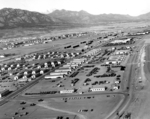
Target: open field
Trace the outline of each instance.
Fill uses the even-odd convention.
[[[24,30],[20,28],[21,29],[11,30],[6,31],[8,30],[0,31],[6,33],[4,36],[5,38],[10,37],[10,41],[12,37],[13,39],[13,35],[20,33],[21,35],[21,36],[25,37],[28,36],[28,32],[29,34],[33,32],[34,35],[31,35],[31,37],[45,37],[56,36],[61,35],[67,33],[76,33],[86,31],[92,32],[95,31],[95,33],[99,33],[116,32],[122,32],[120,31],[129,32],[142,31],[142,30],[147,28],[145,28],[146,24],[145,23],[139,22],[137,28],[137,23],[129,23],[111,24],[98,26],[81,28],[77,28],[61,30],[51,30],[53,31],[46,29],[47,30],[42,29],[39,30],[35,28],[34,30],[34,27],[32,31],[32,29],[26,29]],[[53,42],[52,42],[48,44],[42,44],[31,46],[24,47],[11,49],[9,50],[0,50],[1,51],[0,54],[14,53],[17,55],[28,54],[26,53],[36,52],[42,50],[62,50],[62,48],[61,47],[66,44],[67,45],[69,44],[68,40],[72,40],[74,43],[75,44],[80,41],[85,40],[89,40],[92,38],[94,38],[94,36],[90,37],[89,36],[85,38],[84,37],[80,39],[69,39],[63,40],[63,45],[61,40]],[[0,46],[3,46],[3,44],[0,44]],[[21,38],[20,36],[16,36],[16,37],[20,37]],[[0,59],[2,60],[6,59],[5,58],[4,59]],[[149,24],[148,22],[147,24]],[[35,31],[35,35],[34,33]],[[30,40],[29,38],[28,40]],[[30,35],[29,36],[30,38]]]
[[[74,119],[75,115],[70,115],[66,113],[59,112],[52,110],[48,110],[42,107],[38,106],[29,106],[34,103],[30,102],[26,102],[28,103],[23,105],[19,104],[23,101],[13,101],[8,103],[5,106],[0,108],[0,119],[7,119],[13,117],[21,119],[30,119],[30,118],[34,119],[41,118],[39,119],[50,118],[57,118],[57,116],[71,117],[70,118],[70,119]]]
[[[19,98],[16,99],[11,101],[5,105],[4,106],[3,108],[0,108],[0,119],[6,119],[13,116],[16,117],[20,116],[18,115],[23,115],[18,119],[30,119],[28,118],[37,119],[54,118],[58,116],[64,116],[64,118],[65,119],[65,117],[70,117],[70,119],[76,119],[80,118],[85,119],[95,119],[102,118],[106,117],[108,113],[109,113],[114,109],[116,105],[120,104],[124,97],[121,95],[106,95],[108,96],[103,95],[99,96],[93,96],[80,96],[75,98],[73,97],[68,98],[66,103],[63,98],[57,98],[45,99],[44,101],[40,102],[39,102],[35,99],[27,99],[23,101],[28,102],[25,104],[19,104],[24,100],[19,100]],[[89,110],[86,112],[78,111],[80,110]],[[30,104],[34,104],[32,103],[37,104],[34,106],[30,106]],[[26,116],[25,113],[28,112],[28,113]],[[15,115],[16,111],[18,113]]]
[[[80,28],[66,28],[64,31],[64,28],[57,30],[49,28],[28,28],[24,29],[20,28],[11,30],[12,29],[8,30],[1,30],[0,35],[3,38],[8,38],[30,36],[41,36],[58,35],[68,33],[74,32],[91,31],[95,30],[96,31],[106,32],[110,31],[121,30],[121,29],[129,31],[135,30],[139,31],[141,27],[144,27],[150,24],[149,22],[140,22],[136,23],[138,22],[135,22],[131,23],[122,23],[116,24],[118,23],[99,25],[101,26],[88,27],[90,26],[83,28],[84,27]],[[138,27],[137,25],[138,23]]]
[[[47,44],[42,44],[31,46],[16,48],[8,50],[3,50],[1,51],[2,55],[4,53],[15,53],[19,55],[28,54],[28,53],[37,52],[43,50],[48,51],[46,50],[51,51],[57,51],[55,50],[60,51],[65,51],[64,48],[64,46],[71,44],[74,45],[78,44],[82,41],[87,40],[85,41],[92,40],[88,37],[84,37],[86,38],[80,38],[68,39],[53,41]]]
[[[91,119],[103,118],[107,116],[107,114],[111,112],[118,103],[122,100],[122,96],[120,95],[110,95],[110,97],[104,96],[94,96],[94,99],[82,99],[82,97],[81,95],[81,99],[75,99],[67,100],[67,103],[61,102],[59,100],[55,102],[50,103],[52,102],[50,101],[46,101],[46,105],[51,107],[51,106],[55,108],[57,108],[63,110],[72,111],[78,113],[79,113],[85,116],[86,119],[90,119],[93,118]],[[82,110],[84,109],[88,109],[88,112],[78,112],[79,110],[83,109]],[[44,104],[42,102],[41,107],[42,105],[42,104],[45,105],[45,102]],[[99,104],[100,106],[96,105]],[[93,109],[93,111],[90,110]]]

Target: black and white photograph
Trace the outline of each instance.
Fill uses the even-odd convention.
[[[150,6],[150,0],[0,0],[0,119],[150,119]]]

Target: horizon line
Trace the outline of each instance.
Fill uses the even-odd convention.
[[[68,10],[63,8],[63,9],[56,9],[51,11],[51,12],[47,12],[45,11],[46,12],[32,11],[32,10],[28,10],[28,9],[22,9],[22,8],[11,8],[11,7],[3,7],[3,8],[0,8],[1,11],[2,9],[19,9],[20,10],[30,11],[30,12],[37,12],[42,14],[50,14],[50,13],[53,13],[54,11],[59,10],[59,11],[65,10],[65,11],[71,11],[71,12],[80,12],[80,11],[84,11],[87,12],[89,14],[97,16],[96,15],[103,15],[106,14],[106,15],[114,14],[114,15],[124,15],[124,16],[138,17],[138,16],[144,15],[144,14],[150,13],[150,12],[146,12],[147,13],[139,14],[139,15],[135,15],[135,16],[134,15],[129,15],[129,14],[119,14],[119,13],[100,13],[100,14],[93,14],[88,12],[88,11],[85,10],[77,10],[75,11],[75,10]],[[48,10],[47,11],[48,11]]]

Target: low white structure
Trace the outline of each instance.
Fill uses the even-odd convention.
[[[65,72],[53,72],[49,74],[51,75],[66,75],[70,72],[66,71],[67,72],[63,71]]]
[[[15,59],[16,61],[21,60],[21,57],[19,57]]]
[[[5,56],[4,55],[0,55],[0,58],[4,58]]]
[[[28,81],[28,79],[24,77],[23,78],[16,80],[19,82],[24,82]]]
[[[85,61],[87,59],[85,58],[82,58],[78,59],[73,59],[73,61]]]
[[[78,66],[68,65],[63,65],[63,68],[72,68],[74,69]]]
[[[122,55],[130,53],[129,52],[129,50],[116,50],[114,54],[117,55]]]
[[[69,69],[57,69],[59,70],[55,70],[55,72],[67,72],[69,73],[73,70]]]
[[[118,86],[114,86],[113,88],[114,90],[118,90],[119,89]]]
[[[90,90],[93,92],[100,91],[105,91],[105,88],[91,88]]]
[[[117,84],[121,83],[119,81],[115,81],[116,85]]]
[[[139,35],[144,35],[150,33],[148,32],[140,32],[135,34]]]
[[[75,91],[73,90],[61,90],[60,93],[62,94],[69,93],[73,93]]]
[[[81,62],[77,63],[79,62],[69,62],[71,63],[67,63],[67,65],[74,65],[78,66]]]
[[[100,52],[101,49],[99,47],[98,49],[94,49],[84,54],[84,56],[91,56],[97,54],[99,52]]]
[[[110,43],[116,44],[114,43],[125,43],[131,40],[131,38],[127,38],[129,39],[121,40],[115,40]]]
[[[70,64],[79,64],[79,65],[83,63],[85,61],[71,61]]]
[[[67,70],[67,69],[71,70],[73,68],[69,67],[61,67],[57,70]],[[56,71],[56,70],[55,69],[55,71]]]
[[[72,64],[69,66],[74,67],[78,67],[80,65],[78,64]]]
[[[125,58],[125,56],[123,55],[112,55],[114,56],[110,56],[109,59],[104,63],[107,64],[120,64]]]
[[[46,75],[45,78],[47,79],[51,79],[62,78],[65,76],[63,75]]]
[[[105,64],[115,64],[113,65],[117,64],[120,64],[122,62],[120,61],[106,61]]]

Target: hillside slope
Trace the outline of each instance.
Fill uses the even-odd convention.
[[[6,28],[21,27],[37,26],[44,25],[48,25],[46,24],[50,25],[58,22],[60,21],[54,20],[56,19],[50,17],[50,16],[36,12],[31,12],[26,10],[14,9],[9,8],[5,8],[0,10],[0,28]]]
[[[85,11],[82,10],[78,12],[74,11],[60,10],[55,10],[55,11],[49,14],[49,16],[53,17],[54,18],[58,19],[62,21],[64,21],[68,23],[76,23],[91,24],[97,24],[103,22],[125,22],[134,20],[138,20],[134,17],[132,17],[128,15],[111,14],[106,14],[94,15],[90,14]]]
[[[64,26],[72,26],[97,25],[101,23],[105,23],[124,22],[141,21],[140,20],[150,19],[150,12],[148,15],[146,14],[142,16],[134,17],[128,15],[110,14],[106,14],[94,15],[90,14],[87,12],[82,10],[78,12],[76,11],[58,10],[56,10],[49,14],[44,14],[36,12],[33,12],[25,10],[8,8],[5,8],[0,10],[0,29],[24,27],[53,27],[57,26],[58,29],[61,25]]]

